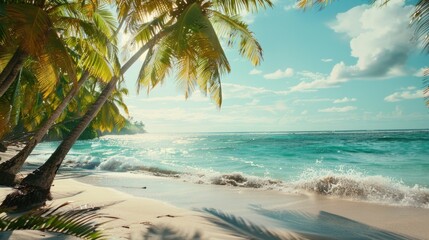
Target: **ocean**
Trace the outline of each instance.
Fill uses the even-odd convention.
[[[255,188],[278,191],[294,194],[317,194],[337,198],[399,206],[407,206],[429,208],[429,130],[384,130],[379,131],[282,132],[252,133],[194,133],[154,134],[150,133],[134,135],[105,136],[99,139],[78,141],[65,159],[62,169],[82,169],[88,172],[133,172],[137,174],[153,175],[170,178],[178,181],[198,184],[223,185],[227,187]],[[46,160],[55,149],[59,142],[43,142],[37,147],[30,158],[29,163],[39,164]]]

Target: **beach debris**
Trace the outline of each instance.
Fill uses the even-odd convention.
[[[165,217],[174,218],[179,216],[175,216],[168,214],[167,215],[163,215],[157,216],[157,218],[161,218]]]
[[[148,221],[144,221],[139,223],[147,226],[151,226],[154,224]]]
[[[136,187],[126,186],[122,186],[122,188],[127,188],[140,189],[147,189],[147,187],[146,186],[140,187]]]

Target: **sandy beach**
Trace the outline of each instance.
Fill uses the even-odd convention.
[[[426,226],[429,221],[429,209],[416,207],[396,206],[328,197],[312,193],[301,193],[292,194],[273,190],[215,185],[209,184],[197,184],[181,178],[154,176],[140,171],[122,172],[111,172],[79,169],[67,167],[60,169],[52,187],[53,201],[47,203],[54,206],[71,201],[70,207],[78,208],[96,206],[102,206],[100,213],[119,218],[101,226],[108,239],[249,239],[249,233],[243,233],[243,228],[249,230],[253,224],[276,234],[282,239],[352,239],[429,239],[429,231]],[[0,239],[63,239],[65,236],[33,231],[17,231],[13,233],[8,232],[0,234]],[[0,154],[3,161],[15,154],[18,148],[10,148],[8,152]],[[14,189],[0,186],[0,195],[2,199]],[[36,166],[32,165],[25,168],[27,172]],[[107,219],[98,219],[102,222]]]
[[[204,208],[215,209],[243,218],[277,233],[286,239],[292,236],[299,236],[305,239],[360,239],[364,238],[393,239],[428,239],[427,223],[429,219],[429,209],[387,206],[374,204],[332,199],[320,196],[306,195],[291,195],[273,191],[217,186],[209,186],[186,183],[167,178],[137,175],[132,173],[99,173],[72,179],[75,174],[59,175],[52,188],[54,200],[48,204],[58,205],[70,201],[72,207],[103,206],[101,213],[119,218],[102,226],[109,239],[146,239],[168,239],[161,236],[177,237],[181,239],[244,239],[227,227],[218,224],[210,213],[202,211]],[[2,235],[4,239],[25,239],[29,236],[40,239],[53,237],[49,234],[36,232],[19,232],[12,235],[8,233]],[[116,182],[116,189],[97,186],[102,182],[109,184]],[[1,187],[0,196],[3,197],[13,189]],[[93,182],[89,184],[83,182]]]

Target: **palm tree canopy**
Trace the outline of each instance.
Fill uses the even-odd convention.
[[[254,1],[198,1],[192,0],[170,1],[165,0],[161,1],[150,1],[135,3],[134,8],[128,7],[127,11],[132,13],[126,29],[132,33],[133,37],[130,43],[131,46],[141,46],[145,44],[156,34],[163,29],[166,33],[156,46],[149,50],[143,63],[137,81],[138,89],[145,88],[149,91],[162,82],[170,73],[175,73],[178,85],[184,91],[186,99],[198,87],[205,94],[209,94],[219,107],[222,103],[221,76],[226,73],[230,72],[230,65],[225,54],[221,42],[225,42],[227,46],[235,46],[238,40],[239,53],[250,60],[251,64],[258,65],[262,59],[262,48],[244,22],[240,20],[239,14],[244,11],[254,12],[260,8],[271,7],[272,3],[268,0]]]

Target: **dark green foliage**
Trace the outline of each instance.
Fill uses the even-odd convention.
[[[104,132],[100,134],[103,135],[122,135],[135,134],[144,133],[146,132],[144,128],[145,126],[142,121],[135,121],[133,122],[129,120],[127,120],[124,127],[119,129],[117,128],[116,128],[111,132]]]
[[[56,208],[52,207],[42,208],[28,212],[22,215],[15,217],[9,216],[4,213],[0,213],[0,231],[29,230],[36,230],[57,233],[74,236],[85,239],[101,239],[106,238],[98,228],[103,223],[95,223],[94,220],[98,218],[113,218],[97,213],[97,211],[101,208],[97,207],[78,209],[61,210],[69,203],[65,203]]]
[[[49,131],[48,135],[45,139],[45,140],[50,141],[55,141],[62,140],[64,136],[67,136],[71,131],[73,129],[78,125],[79,121],[79,119],[75,119],[77,120],[72,120],[55,126]],[[79,136],[79,140],[83,140],[92,139],[96,138],[100,136],[96,130],[89,125],[84,131],[80,137]]]

